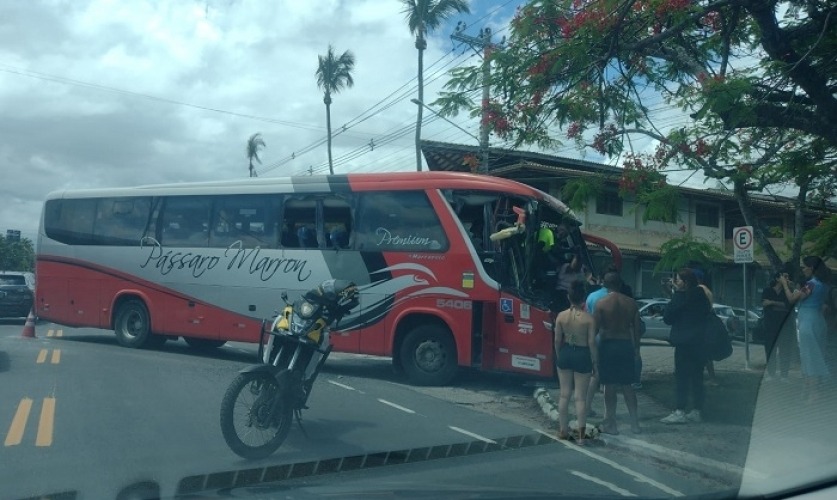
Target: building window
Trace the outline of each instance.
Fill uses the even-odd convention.
[[[699,226],[717,228],[719,227],[719,211],[718,207],[714,205],[696,204],[695,211],[695,224]]]
[[[623,216],[623,200],[614,192],[605,192],[598,195],[596,201],[596,213],[604,215],[619,216]]]

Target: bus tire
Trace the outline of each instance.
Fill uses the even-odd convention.
[[[223,346],[227,341],[222,340],[199,338],[188,337],[184,337],[185,342],[192,348],[199,350],[210,350],[219,348]]]
[[[453,338],[446,329],[433,325],[423,325],[415,328],[408,333],[401,344],[400,353],[401,365],[410,382],[417,385],[441,386],[450,383],[454,378],[458,369],[458,364],[456,348]]]
[[[114,324],[114,329],[118,343],[124,347],[135,348],[139,348],[146,347],[149,343],[153,344],[150,323],[150,316],[146,307],[142,301],[135,299],[131,299],[120,305],[116,313]]]

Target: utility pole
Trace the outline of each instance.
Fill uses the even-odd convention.
[[[482,105],[481,103],[482,114],[480,124],[480,132],[481,172],[487,175],[489,168],[489,129],[488,125],[489,97],[490,64],[489,59],[489,52],[495,46],[491,41],[492,32],[490,28],[484,28],[480,30],[479,36],[476,37],[464,34],[464,31],[467,27],[465,23],[459,22],[455,29],[455,33],[451,35],[451,39],[467,44],[479,55],[483,57],[482,72],[483,86]]]

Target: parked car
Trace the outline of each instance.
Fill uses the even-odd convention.
[[[642,338],[668,341],[670,337],[670,326],[664,323],[662,318],[665,307],[668,303],[670,299],[660,298],[654,298],[650,299],[641,299],[637,300],[641,320],[645,323],[645,333]]]
[[[745,317],[745,308],[731,307],[732,310],[735,317],[735,326],[736,330],[730,332],[733,336],[733,338],[744,341],[744,333],[743,328],[744,318],[747,317],[747,327],[751,342],[757,342],[761,340],[753,335],[754,332],[761,316],[751,309]]]
[[[32,309],[34,301],[35,279],[34,274],[28,272],[0,271],[0,317],[5,318],[12,318],[27,317]]]

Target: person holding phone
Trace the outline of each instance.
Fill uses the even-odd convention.
[[[704,389],[702,377],[707,358],[705,337],[706,323],[710,308],[710,304],[706,294],[700,287],[696,276],[692,269],[682,268],[678,272],[673,284],[672,300],[666,305],[662,321],[671,326],[670,341],[674,348],[676,408],[670,415],[662,419],[661,423],[674,424],[697,423],[702,421],[702,412],[704,401]],[[692,411],[685,413],[691,396]]]
[[[816,256],[807,256],[802,261],[802,272],[806,282],[798,289],[791,292],[788,274],[783,274],[779,279],[786,297],[791,304],[795,304],[797,313],[797,334],[802,372],[805,381],[804,400],[808,403],[812,403],[819,399],[821,383],[830,376],[830,371],[825,359],[825,346],[827,327],[823,312],[823,308],[828,292],[826,285],[829,272],[822,259]]]

